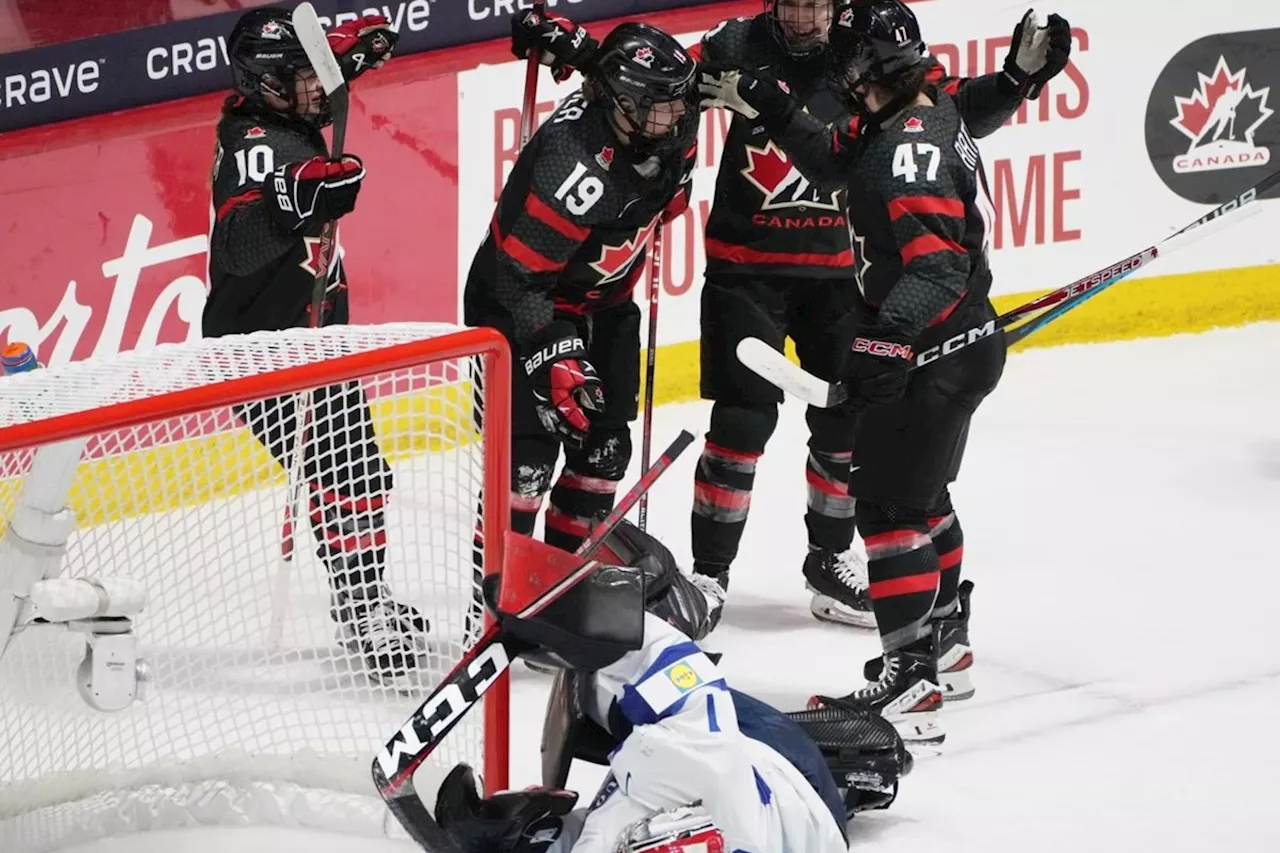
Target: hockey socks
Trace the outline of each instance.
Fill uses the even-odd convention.
[[[927,637],[931,634],[930,620],[937,595],[939,579],[939,559],[926,530],[901,527],[874,533],[864,533],[868,561],[869,589],[883,646],[886,652],[901,648]]]
[[[757,462],[762,453],[738,451],[718,445],[708,440],[695,470],[694,497],[691,521],[692,545],[695,564],[709,564],[727,567],[736,556],[748,515]]]
[[[940,577],[938,594],[933,613],[935,618],[947,618],[956,613],[958,605],[957,594],[960,580],[964,541],[963,532],[955,512],[949,512],[944,515],[933,516],[928,519],[930,534],[939,562]]]
[[[576,550],[589,533],[593,520],[607,514],[613,507],[618,481],[580,474],[565,467],[550,494],[550,501],[545,518],[545,540],[547,544],[572,552]]]
[[[806,524],[811,549],[820,549],[837,553],[845,551],[851,546],[854,534],[854,518],[855,502],[848,492],[852,452],[827,452],[811,448],[806,463],[807,501]]]

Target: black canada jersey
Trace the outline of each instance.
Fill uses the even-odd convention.
[[[212,172],[212,221],[208,263],[209,291],[203,316],[203,332],[208,336],[307,326],[318,264],[321,226],[318,222],[303,231],[288,231],[273,218],[263,198],[264,186],[269,190],[272,172],[285,164],[328,155],[326,142],[320,132],[302,121],[276,113],[255,111],[232,99],[219,120]],[[325,322],[347,322],[346,285],[338,246],[330,269]]]
[[[850,208],[850,233],[856,256],[855,271],[862,296],[877,318],[877,328],[920,342],[928,329],[943,324],[962,302],[986,302],[991,282],[988,255],[994,212],[979,151],[952,98],[944,91],[933,90],[934,106],[917,105],[908,108],[870,135],[849,177],[849,194],[859,202]]]
[[[710,275],[799,275],[814,278],[848,278],[851,259],[844,201],[844,181],[815,181],[795,166],[790,157],[768,136],[761,118],[748,119],[734,112],[722,152],[712,207],[706,227],[706,269]],[[811,115],[826,123],[847,120],[847,112],[826,86],[823,55],[802,61],[789,56],[769,31],[766,15],[725,20],[707,33],[691,53],[699,62],[756,70],[777,78]]]
[[[468,279],[466,299],[468,323],[497,311],[512,317],[516,342],[522,345],[559,313],[585,314],[631,300],[636,281],[645,267],[646,247],[664,209],[688,191],[696,156],[697,122],[687,122],[687,138],[665,158],[636,156],[613,132],[605,104],[589,103],[579,91],[566,98],[534,135],[519,156],[497,202],[489,231],[474,259]]]

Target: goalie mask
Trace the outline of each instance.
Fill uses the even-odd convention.
[[[641,23],[623,23],[609,33],[600,46],[590,78],[592,98],[613,107],[608,118],[614,129],[633,151],[642,156],[662,155],[689,143],[689,130],[699,121],[698,92],[695,83],[696,63],[673,37],[653,26]]]
[[[262,108],[293,113],[316,127],[327,126],[332,120],[328,99],[294,30],[289,10],[278,7],[264,7],[246,12],[237,22],[227,43],[227,51],[232,71],[234,89],[250,103]]]
[[[764,0],[764,11],[771,35],[795,59],[805,59],[819,55],[827,46],[829,29],[832,25],[834,0]]]

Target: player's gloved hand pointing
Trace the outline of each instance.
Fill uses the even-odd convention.
[[[1014,30],[1011,47],[1004,64],[1004,73],[1014,84],[1020,94],[1031,100],[1038,99],[1045,84],[1066,67],[1071,53],[1072,39],[1069,22],[1055,14],[1050,14],[1044,27],[1040,26],[1034,10],[1028,10]]]
[[[602,413],[605,407],[603,388],[594,368],[586,358],[586,349],[583,341],[570,322],[557,321],[544,326],[527,348],[528,355],[524,359],[524,369],[532,384],[538,415],[544,428],[576,448],[583,445],[590,427],[587,412]]]
[[[784,83],[739,69],[714,66],[708,63],[699,67],[699,90],[702,94],[701,109],[724,107],[749,119],[761,117],[763,122],[771,126],[781,126],[789,121],[796,108],[796,104]]]
[[[889,404],[900,398],[906,392],[914,356],[909,340],[890,332],[872,327],[860,329],[854,338],[851,355],[847,364],[845,381],[851,403],[857,407]]]
[[[512,17],[512,52],[517,58],[526,59],[532,49],[540,50],[539,62],[550,67],[554,79],[558,82],[566,81],[575,70],[588,71],[598,47],[598,42],[592,38],[586,28],[576,24],[567,18],[546,14],[535,9],[531,9]]]
[[[367,70],[381,67],[391,56],[399,34],[391,28],[390,22],[381,15],[369,15],[338,25],[326,33],[329,45],[338,60],[345,80],[350,82]]]
[[[271,178],[263,187],[263,194],[277,222],[287,231],[301,230],[313,225],[336,220],[353,210],[365,172],[362,162],[357,156],[348,154],[336,159],[329,159],[319,156],[300,162],[287,163],[276,169]]]

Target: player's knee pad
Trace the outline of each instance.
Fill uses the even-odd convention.
[[[806,423],[809,429],[810,437],[809,445],[812,449],[828,453],[847,452],[853,447],[857,420],[856,413],[845,407],[822,408],[811,406],[806,411]]]
[[[550,489],[558,453],[558,444],[550,439],[515,438],[512,443],[512,467],[510,500],[512,529],[527,536],[532,533],[545,495]]]
[[[761,454],[776,428],[778,417],[778,407],[773,404],[735,405],[717,402],[713,405],[710,426],[707,435],[707,441],[719,447],[741,453]]]
[[[618,482],[625,476],[632,453],[632,444],[629,426],[625,425],[617,426],[593,426],[581,448],[566,449],[566,468],[580,475]]]

